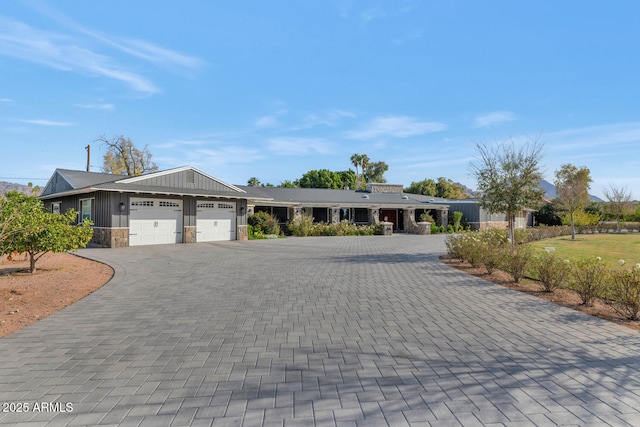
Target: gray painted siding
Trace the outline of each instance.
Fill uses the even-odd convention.
[[[138,183],[144,185],[169,187],[187,189],[199,189],[215,191],[236,191],[231,188],[192,170],[183,171],[150,178],[138,181]]]
[[[56,172],[51,179],[43,191],[41,195],[44,196],[51,194],[72,190],[73,188],[68,182],[61,177],[59,173]]]
[[[458,211],[463,213],[463,220],[468,223],[475,223],[480,222],[480,208],[478,204],[472,203],[462,203],[451,202],[449,205],[449,213],[454,213],[452,212]]]

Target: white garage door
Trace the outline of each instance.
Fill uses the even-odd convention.
[[[197,233],[196,241],[200,242],[229,240],[236,240],[236,206],[235,202],[210,202],[198,201],[197,204],[196,225]]]
[[[143,198],[131,198],[130,203],[130,219],[129,246],[163,244],[173,244],[182,242],[183,215],[182,204],[182,200]]]

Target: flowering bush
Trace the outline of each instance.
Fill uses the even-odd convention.
[[[640,311],[640,264],[636,264],[633,269],[624,269],[611,272],[611,284],[609,291],[610,304],[619,314],[630,320],[638,320],[638,315]]]
[[[280,228],[276,217],[266,212],[257,212],[247,216],[249,238],[254,239],[263,239],[269,235],[280,235]]]
[[[345,220],[339,223],[313,223],[313,218],[303,215],[293,219],[288,225],[288,229],[291,234],[298,237],[313,236],[362,236],[378,234],[382,234],[382,225],[380,224],[358,226]]]
[[[533,250],[528,245],[515,245],[517,246],[505,248],[503,261],[501,267],[501,269],[511,275],[515,283],[519,283],[520,281],[525,275],[533,259]]]
[[[567,278],[570,272],[570,263],[549,252],[544,252],[536,257],[535,257],[532,265],[533,269],[545,292],[552,292],[563,285]]]
[[[581,259],[572,263],[570,288],[577,293],[581,300],[583,305],[592,306],[594,298],[603,296],[605,287],[609,280],[609,272],[598,258]]]

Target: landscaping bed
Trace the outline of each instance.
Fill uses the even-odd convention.
[[[29,263],[26,257],[19,255],[16,260],[8,261],[3,256],[0,262],[0,337],[8,335],[58,311],[68,306],[90,294],[108,282],[113,275],[113,270],[109,266],[66,253],[49,253],[44,255],[37,265],[37,270],[32,274],[28,273]]]
[[[528,279],[524,279],[519,283],[515,284],[510,275],[500,270],[494,270],[491,274],[487,274],[486,268],[482,267],[472,267],[470,263],[454,259],[447,255],[441,257],[442,262],[461,271],[505,287],[534,296],[559,305],[609,321],[613,322],[634,330],[640,331],[640,321],[634,321],[628,320],[618,313],[609,305],[597,298],[591,307],[586,306],[581,304],[581,300],[576,293],[568,289],[560,288],[550,293],[542,291],[542,286],[536,281]]]

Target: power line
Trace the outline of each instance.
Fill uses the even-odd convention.
[[[34,178],[16,177],[0,177],[0,179],[4,179],[21,180],[31,180],[35,181],[40,180],[47,180],[50,178]]]

